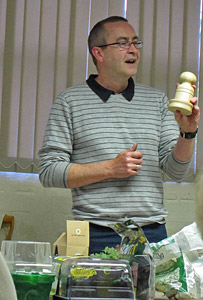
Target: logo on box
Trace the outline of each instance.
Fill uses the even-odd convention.
[[[81,231],[80,228],[77,228],[76,230],[76,234],[79,235],[80,235]]]

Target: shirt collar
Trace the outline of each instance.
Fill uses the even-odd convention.
[[[115,94],[114,91],[107,89],[100,85],[95,79],[98,76],[93,74],[89,76],[89,77],[86,81],[88,85],[97,96],[98,96],[105,102],[108,100],[111,94]],[[128,81],[128,85],[126,89],[120,93],[126,98],[126,100],[131,101],[134,95],[134,82],[131,76]]]

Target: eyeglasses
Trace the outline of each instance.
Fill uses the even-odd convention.
[[[120,45],[118,46],[122,49],[128,49],[132,46],[130,45],[134,45],[135,48],[138,49],[142,48],[143,44],[144,43],[140,40],[136,41],[131,41],[133,42],[128,41],[124,41],[107,44],[103,45],[96,46],[99,47],[105,47],[113,45]]]

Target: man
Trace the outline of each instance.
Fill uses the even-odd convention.
[[[175,115],[168,111],[168,100],[163,92],[135,83],[132,78],[137,72],[142,44],[133,28],[125,18],[114,16],[98,22],[91,31],[88,39],[89,49],[98,71],[98,75],[91,75],[87,81],[65,90],[57,98],[51,111],[42,148],[39,152],[40,161],[39,168],[40,181],[46,187],[68,187],[72,189],[73,206],[72,210],[74,218],[78,220],[88,220],[90,224],[90,253],[101,251],[106,246],[113,247],[120,243],[120,237],[108,225],[113,224],[131,219],[142,227],[149,241],[156,242],[166,237],[165,219],[167,214],[163,204],[163,187],[161,177],[160,168],[174,180],[181,181],[188,171],[194,148],[194,140],[199,120],[199,108],[194,106],[191,117],[182,116],[178,111]],[[178,124],[185,135],[191,139],[180,137]],[[194,98],[190,102],[195,105],[198,99]]]

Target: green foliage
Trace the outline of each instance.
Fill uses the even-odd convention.
[[[118,250],[115,248],[104,247],[106,248],[103,251],[103,252],[92,254],[89,256],[94,257],[104,258],[113,259],[119,259],[120,257]]]

